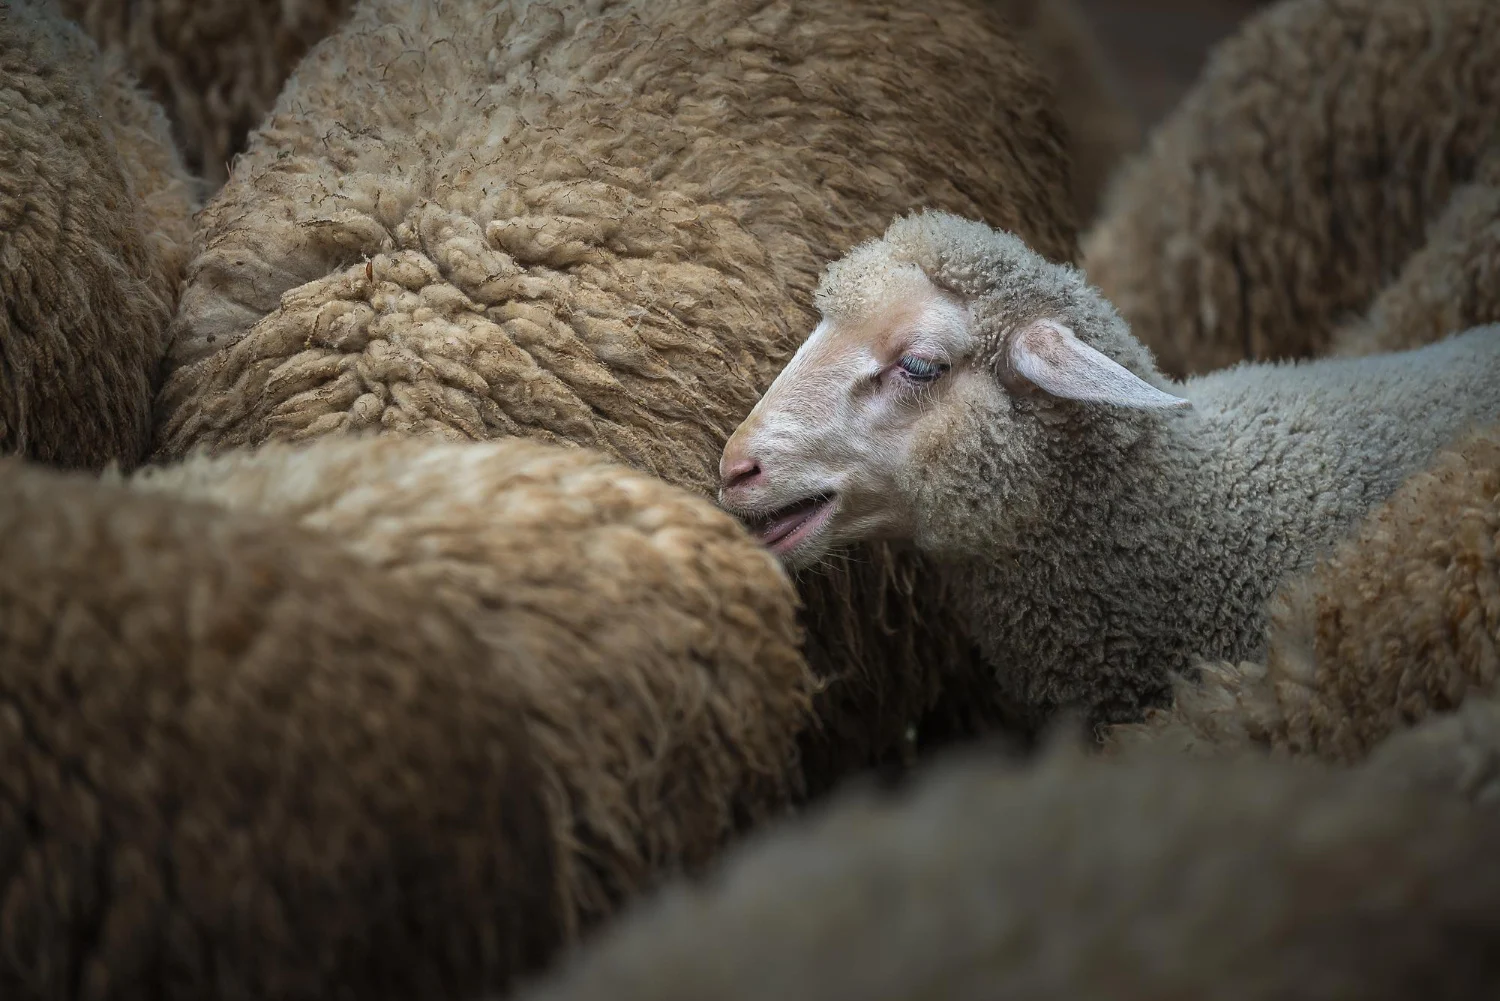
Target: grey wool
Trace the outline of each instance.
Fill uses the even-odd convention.
[[[1066,709],[1082,710],[1095,725],[1129,721],[1170,698],[1169,675],[1190,673],[1200,660],[1260,660],[1264,654],[1267,601],[1285,577],[1301,571],[1457,434],[1500,417],[1500,338],[1483,328],[1415,350],[1366,358],[1249,364],[1177,383],[1163,376],[1113,306],[1074,267],[1045,260],[1013,235],[947,213],[927,212],[896,219],[883,238],[863,244],[829,267],[817,292],[823,321],[725,447],[725,471],[755,467],[754,476],[726,482],[720,501],[764,534],[768,518],[808,498],[831,498],[781,555],[795,567],[842,546],[875,538],[910,542],[945,565],[961,612],[1006,693],[1036,725]],[[891,360],[915,355],[946,368],[914,389]]]
[[[898,795],[852,792],[804,820],[756,838],[702,885],[679,884],[630,916],[542,983],[517,995],[525,1001],[927,1001],[1320,1001],[1493,998],[1500,986],[1500,868],[1492,863],[1500,813],[1454,792],[1452,780],[1478,745],[1472,729],[1425,734],[1419,755],[1411,745],[1357,770],[1254,758],[1196,760],[1155,751],[1112,762],[1060,747],[1030,768],[976,754],[937,765]],[[1412,759],[1421,758],[1434,785],[1424,787]]]

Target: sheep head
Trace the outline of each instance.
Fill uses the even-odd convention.
[[[720,505],[737,514],[790,568],[805,567],[836,548],[866,540],[911,541],[930,552],[969,552],[1041,517],[1048,498],[1066,492],[1065,479],[1109,463],[1170,411],[1191,405],[1166,391],[1148,350],[1132,337],[1122,319],[1074,268],[1048,261],[1013,235],[947,213],[927,212],[895,220],[882,238],[862,244],[828,268],[816,293],[822,320],[726,444],[721,461]]]

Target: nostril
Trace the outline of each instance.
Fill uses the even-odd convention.
[[[747,458],[737,460],[725,468],[722,473],[723,487],[727,489],[746,484],[760,474],[760,466],[756,460]]]

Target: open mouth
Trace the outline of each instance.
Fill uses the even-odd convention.
[[[833,510],[835,494],[824,494],[805,499],[765,514],[745,516],[744,520],[753,535],[776,554],[783,555],[804,541],[824,523]]]

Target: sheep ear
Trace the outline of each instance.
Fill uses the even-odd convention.
[[[1013,370],[1041,390],[1057,398],[1104,403],[1127,408],[1146,409],[1189,408],[1192,403],[1152,386],[1110,358],[1083,342],[1067,327],[1053,320],[1040,320],[1016,332],[1010,340],[1008,355]]]

